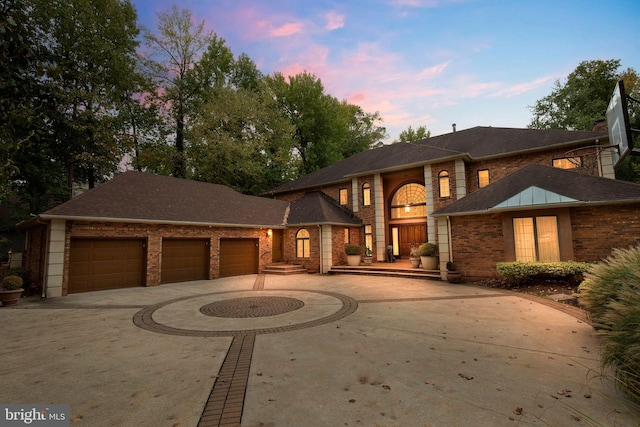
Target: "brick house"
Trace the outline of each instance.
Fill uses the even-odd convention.
[[[640,241],[640,185],[614,180],[614,148],[610,147],[607,131],[573,131],[476,127],[410,143],[394,144],[363,152],[272,190],[271,195],[278,200],[296,200],[308,191],[322,191],[353,212],[362,222],[361,241],[372,248],[375,258],[383,262],[386,248],[390,244],[396,257],[407,257],[412,246],[428,241],[439,245],[441,278],[446,278],[446,261],[455,261],[466,280],[496,276],[495,263],[503,261],[526,260],[556,260],[597,261],[607,256],[613,248],[634,245]]]
[[[280,261],[305,265],[308,270],[326,273],[333,266],[347,263],[343,245],[348,241],[370,249],[376,261],[384,262],[386,247],[391,247],[395,257],[407,257],[412,246],[429,241],[439,245],[441,274],[444,279],[446,261],[454,260],[466,279],[495,276],[495,263],[507,260],[559,260],[596,261],[608,255],[612,248],[633,245],[640,239],[640,185],[615,180],[612,154],[606,132],[519,129],[477,127],[415,142],[394,144],[363,152],[271,190],[269,197],[246,196],[223,186],[128,171],[22,225],[28,230],[24,266],[34,271],[49,297],[76,292],[132,286],[153,286],[165,283],[258,273],[271,263]]]

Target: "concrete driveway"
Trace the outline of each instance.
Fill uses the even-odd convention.
[[[599,372],[599,341],[592,327],[581,318],[513,293],[426,280],[339,275],[251,276],[81,294],[43,301],[23,299],[16,308],[0,308],[0,404],[68,404],[72,426],[306,426],[493,426],[526,425],[576,426],[586,425],[639,426],[640,415]]]

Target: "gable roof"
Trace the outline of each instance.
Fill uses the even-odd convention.
[[[444,207],[433,212],[432,217],[445,216],[479,214],[522,209],[533,209],[583,205],[629,203],[633,202],[640,203],[640,184],[606,178],[585,175],[572,171],[536,164],[531,164]]]
[[[571,146],[608,137],[606,132],[527,129],[483,127],[475,127],[468,129],[450,133],[410,143],[397,143],[361,152],[341,161],[273,189],[268,193],[277,194],[341,182],[356,176],[397,170],[455,158],[464,158],[474,161],[558,147]]]
[[[127,171],[66,202],[51,209],[39,216],[44,219],[115,220],[134,222],[197,224],[235,226],[283,226],[288,202],[241,194],[226,186],[133,171]]]
[[[336,203],[337,202],[322,192],[318,191],[305,194],[304,196],[291,202],[287,221],[287,225],[311,225],[326,224],[352,226],[357,225],[362,225],[361,221],[354,216],[354,214]]]

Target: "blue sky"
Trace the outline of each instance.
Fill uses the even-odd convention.
[[[563,82],[582,60],[621,59],[621,69],[632,68],[640,73],[640,25],[640,1],[634,0],[379,0],[363,1],[323,0],[305,1],[283,0],[180,0],[179,6],[190,10],[197,21],[204,20],[206,28],[221,37],[236,56],[244,52],[250,56],[264,73],[282,72],[286,76],[308,71],[322,80],[327,94],[360,106],[367,112],[380,112],[391,142],[404,128],[425,125],[434,136],[450,132],[455,122],[458,130],[479,126],[512,127],[525,128],[533,117],[528,107],[551,92],[557,79]],[[169,12],[174,2],[169,0],[132,0],[142,25],[153,31],[157,28],[157,12]]]

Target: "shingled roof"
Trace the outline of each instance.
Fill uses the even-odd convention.
[[[410,143],[397,143],[361,152],[341,161],[273,189],[269,194],[277,194],[341,182],[349,179],[354,176],[397,170],[453,158],[464,158],[470,161],[475,161],[557,147],[568,147],[587,142],[607,138],[607,132],[526,129],[483,127],[476,127],[434,137]]]
[[[585,175],[572,171],[536,164],[531,164],[432,213],[432,217],[442,216],[465,215],[522,209],[536,209],[556,207],[601,204],[640,203],[640,184],[607,178]]]
[[[245,195],[225,186],[133,171],[129,171],[116,175],[113,179],[97,186],[93,189],[43,213],[40,217],[44,219],[78,219],[111,220],[157,223],[180,223],[234,226],[283,226],[288,203],[284,201]]]
[[[336,201],[332,199],[324,193],[318,191],[308,193],[296,200],[291,202],[290,209],[287,220],[287,225],[307,225],[311,224],[315,225],[326,224],[353,226],[362,225],[361,221],[349,210],[338,205]]]

